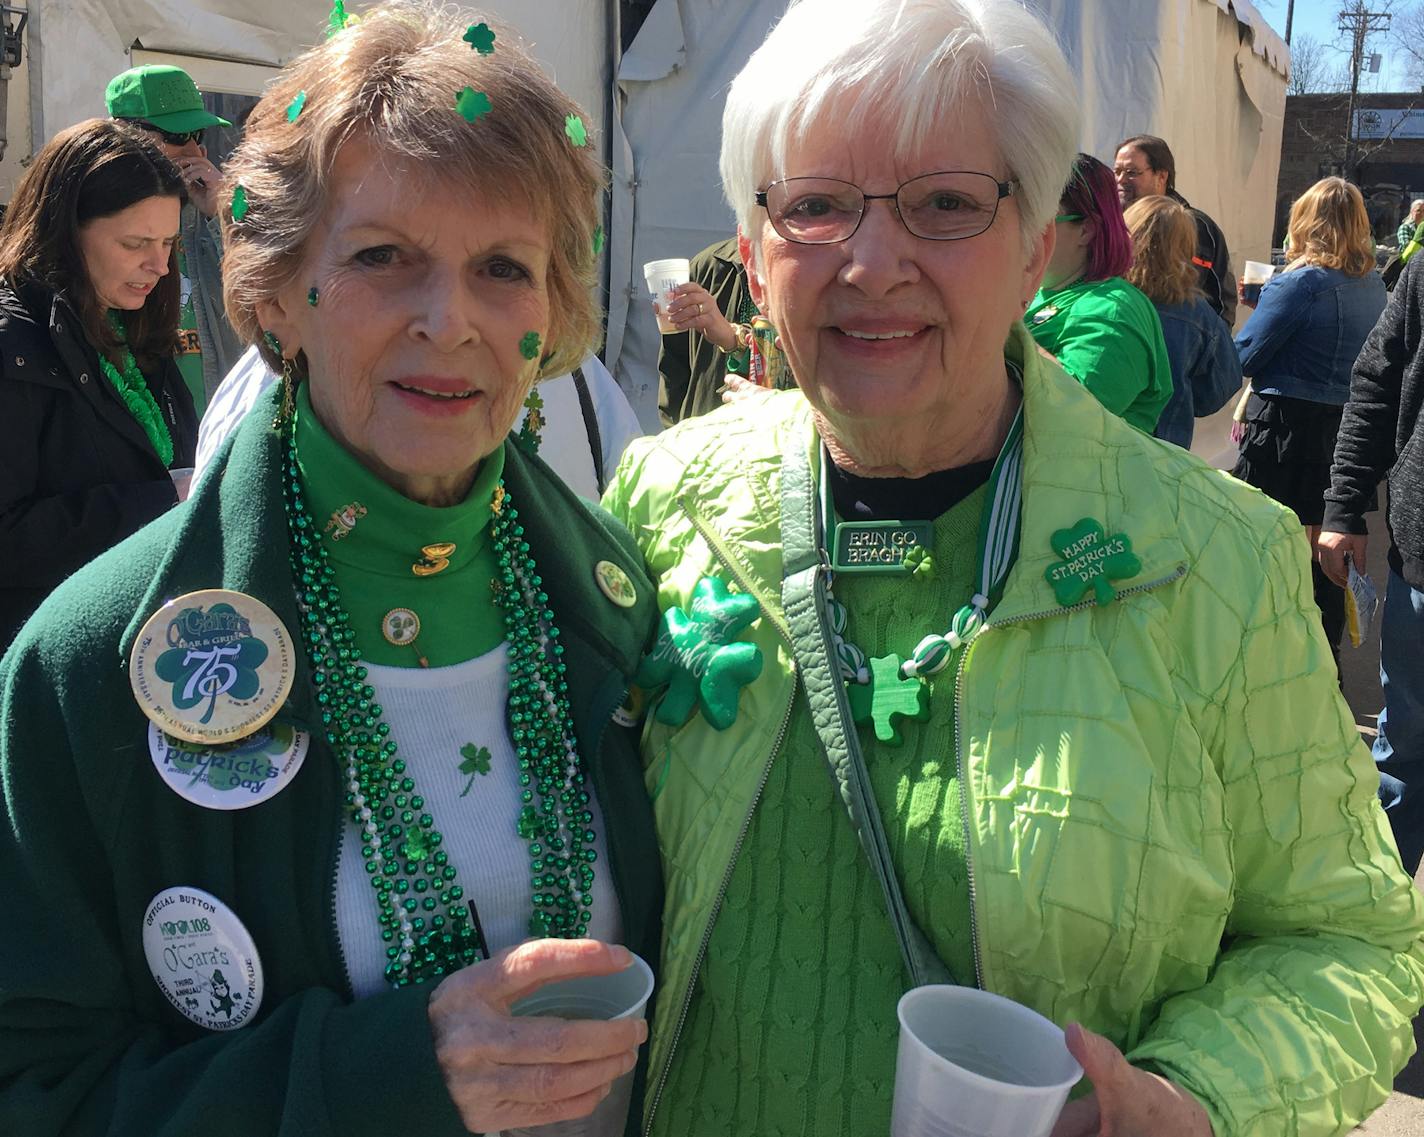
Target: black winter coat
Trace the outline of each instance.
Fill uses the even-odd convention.
[[[64,297],[37,286],[14,287],[0,283],[0,653],[52,589],[78,568],[167,510],[178,501],[174,485],[143,429],[100,370],[98,352],[84,339],[78,318]],[[191,398],[172,358],[165,358],[157,373],[145,375],[174,440],[173,468],[192,467],[198,426]]]

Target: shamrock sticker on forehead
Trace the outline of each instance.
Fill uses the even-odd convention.
[[[470,44],[473,49],[482,55],[488,55],[493,53],[496,36],[495,32],[484,22],[468,27],[462,39]]]
[[[541,343],[541,337],[537,332],[531,331],[524,334],[519,345],[519,349],[523,357],[527,360],[533,360],[538,357]]]
[[[488,95],[482,92],[478,92],[467,86],[455,95],[455,107],[458,113],[469,123],[473,123],[492,109],[492,105]]]
[[[582,119],[576,114],[566,115],[565,126],[565,133],[575,147],[584,147],[588,141],[587,129]]]

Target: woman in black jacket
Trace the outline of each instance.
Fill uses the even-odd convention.
[[[180,299],[173,257],[183,193],[181,175],[154,143],[132,127],[97,118],[62,131],[43,148],[19,182],[0,234],[0,652],[49,592],[70,573],[168,509],[185,495],[196,441],[196,415],[173,359]]]

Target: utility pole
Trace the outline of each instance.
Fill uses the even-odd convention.
[[[1285,29],[1285,43],[1289,46],[1291,42],[1293,15],[1295,0],[1288,0],[1288,5]]]
[[[1350,85],[1347,114],[1344,171],[1345,178],[1353,183],[1356,179],[1355,163],[1356,159],[1355,114],[1360,72],[1363,66],[1364,49],[1368,36],[1374,32],[1388,29],[1391,17],[1388,12],[1374,12],[1366,10],[1364,0],[1356,0],[1351,8],[1339,13],[1340,31],[1351,35]]]

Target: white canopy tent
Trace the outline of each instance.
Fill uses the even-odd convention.
[[[626,53],[619,52],[618,0],[483,0],[481,7],[517,29],[566,91],[586,108],[599,131],[612,172],[607,245],[608,325],[605,358],[649,428],[655,427],[657,331],[645,298],[641,264],[664,256],[690,255],[731,233],[733,223],[717,175],[722,97],[728,83],[786,6],[786,0],[657,0]],[[1178,160],[1178,189],[1224,227],[1235,261],[1266,258],[1273,215],[1285,96],[1286,48],[1246,0],[1029,0],[1058,32],[1078,78],[1085,120],[1081,147],[1110,162],[1118,140],[1143,131],[1167,137]],[[186,67],[207,91],[257,94],[273,72],[323,33],[330,0],[31,0],[25,63],[13,76],[7,134],[11,142],[0,169],[6,195],[24,159],[55,130],[103,111],[102,90],[107,78],[133,63],[170,61]]]

